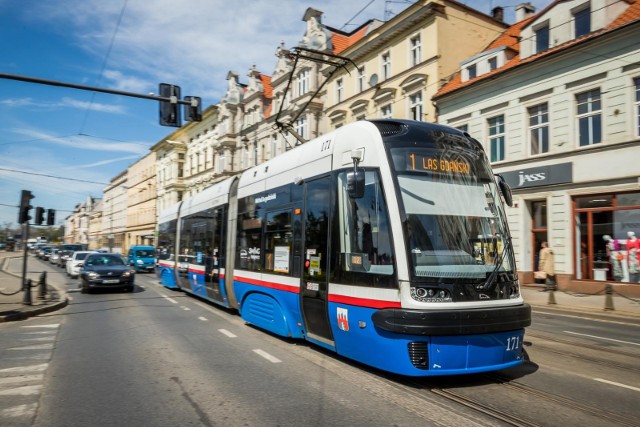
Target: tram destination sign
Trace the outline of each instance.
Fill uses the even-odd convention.
[[[535,167],[500,173],[512,189],[526,188],[573,182],[572,171],[572,162],[559,164]]]

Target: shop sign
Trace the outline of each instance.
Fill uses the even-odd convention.
[[[543,166],[500,173],[512,189],[528,188],[555,184],[568,183],[572,183],[572,163],[564,163],[560,164]]]

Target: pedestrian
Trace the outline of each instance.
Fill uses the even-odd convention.
[[[539,266],[538,270],[546,272],[545,287],[545,291],[551,290],[555,290],[556,286],[554,264],[555,266],[554,258],[554,254],[552,249],[548,247],[548,243],[544,240],[541,245],[541,249],[539,255]]]

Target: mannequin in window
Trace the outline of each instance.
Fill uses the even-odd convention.
[[[613,278],[617,281],[621,281],[623,276],[623,270],[621,262],[622,255],[619,251],[620,249],[620,245],[618,241],[613,239],[608,235],[604,235],[603,239],[606,243],[606,247],[607,257],[609,262],[611,266],[611,271]]]
[[[638,282],[640,278],[640,239],[637,238],[635,232],[629,230],[628,237],[626,246],[628,253],[628,265],[630,278],[630,282]]]

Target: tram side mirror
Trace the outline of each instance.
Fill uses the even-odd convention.
[[[353,172],[347,172],[347,189],[349,197],[353,199],[358,199],[364,197],[365,183],[365,173],[363,169],[355,168]]]
[[[513,200],[511,188],[501,174],[496,174],[496,180],[499,188],[506,203],[509,207],[513,207]]]

